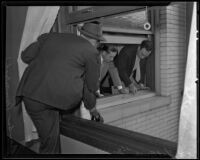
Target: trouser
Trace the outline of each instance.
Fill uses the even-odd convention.
[[[60,136],[59,117],[59,111],[54,108],[50,106],[31,99],[26,97],[23,97],[23,99],[27,112],[30,116],[37,130],[40,140],[40,144],[39,153],[44,154],[58,154],[61,152],[60,145]]]
[[[122,86],[122,84],[119,76],[118,71],[113,62],[114,61],[107,63],[106,62],[102,63],[101,67],[100,80],[101,81],[105,76],[107,72],[109,72],[114,85],[114,86],[118,87],[116,86]]]

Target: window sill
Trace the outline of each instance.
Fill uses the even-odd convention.
[[[106,108],[109,107],[118,105],[131,102],[137,100],[143,99],[146,98],[154,97],[156,94],[155,92],[149,91],[138,91],[135,95],[129,94],[124,94],[108,96],[97,99],[97,108],[100,109]]]
[[[170,97],[157,96],[154,92],[146,91],[140,91],[134,96],[130,94],[124,95],[118,95],[110,97],[101,98],[97,100],[97,108],[100,112],[104,118],[106,124],[107,123],[112,123],[110,122],[121,120],[127,117],[132,116],[139,113],[151,110],[155,108],[169,105],[171,101]]]

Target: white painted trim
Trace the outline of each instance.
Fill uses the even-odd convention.
[[[161,77],[160,68],[160,31],[159,18],[160,20],[159,13],[160,9],[158,7],[156,10],[155,8],[154,14],[155,18],[154,21],[155,19],[154,25],[155,23],[154,27],[155,43],[154,42],[155,46],[155,90],[158,96],[159,95],[161,94],[161,84],[160,77],[161,79],[160,75]]]
[[[139,29],[130,29],[120,28],[106,27],[102,27],[103,32],[111,32],[120,33],[135,34],[154,34],[150,31],[147,31]]]
[[[141,36],[134,36],[134,37],[131,35],[114,35],[104,34],[104,38],[106,39],[106,42],[103,43],[107,43],[122,44],[139,44],[144,40],[148,38],[144,36],[143,37]]]
[[[143,99],[153,97],[157,94],[151,91],[146,91],[142,90],[144,91],[138,91],[135,95],[131,94],[122,94],[108,97],[97,99],[97,106],[96,104],[97,109],[101,109],[114,106],[127,103],[134,101]]]

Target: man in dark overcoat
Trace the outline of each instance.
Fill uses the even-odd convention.
[[[117,67],[119,74],[120,77],[125,86],[125,87],[129,88],[129,91],[134,94],[135,93],[136,93],[138,89],[144,89],[148,88],[143,84],[145,84],[146,64],[147,58],[151,53],[152,49],[152,45],[151,41],[147,40],[143,40],[140,45],[136,44],[130,44],[123,47],[119,53],[119,55],[117,55],[114,61],[116,67]]]
[[[60,153],[59,124],[59,111],[66,111],[80,107],[81,102],[83,101],[85,106],[90,112],[91,116],[97,116],[102,122],[103,119],[95,107],[96,103],[96,98],[95,93],[98,88],[98,83],[100,67],[100,58],[94,44],[100,41],[105,40],[102,36],[101,26],[97,23],[85,23],[80,30],[81,34],[83,34],[85,38],[69,33],[46,33],[40,36],[37,41],[28,46],[21,54],[22,61],[29,65],[24,72],[18,87],[16,95],[16,105],[23,101],[28,114],[29,114],[37,130],[40,140],[40,146],[39,153]]]

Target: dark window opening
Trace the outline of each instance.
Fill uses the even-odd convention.
[[[146,67],[145,82],[144,84],[149,87],[150,87],[150,90],[154,92],[155,90],[155,58],[154,49],[153,49],[151,54],[150,55],[147,59]],[[108,71],[101,81],[100,84],[100,90],[103,95],[104,93],[104,99],[106,96],[110,96],[114,95],[119,94],[117,87],[118,86],[114,86],[114,84],[110,74],[109,71]],[[119,54],[121,49],[127,45],[128,44],[107,44],[108,46],[111,45],[116,47],[118,51],[117,50],[117,54]],[[132,76],[135,77],[135,75]],[[120,80],[122,81],[121,78]]]

